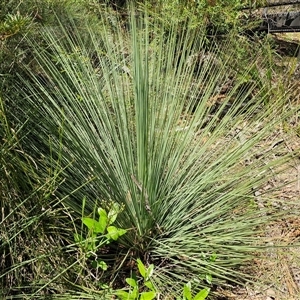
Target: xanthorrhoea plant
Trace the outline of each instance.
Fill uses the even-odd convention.
[[[221,49],[209,49],[201,32],[183,27],[165,31],[162,24],[140,14],[139,18],[133,13],[128,26],[120,22],[112,25],[105,21],[98,32],[87,29],[85,42],[76,29],[79,24],[68,30],[64,28],[46,28],[43,34],[47,48],[41,48],[32,40],[35,59],[35,65],[44,79],[37,78],[36,71],[30,71],[31,78],[22,80],[27,95],[23,105],[28,105],[34,113],[30,117],[34,123],[35,140],[32,144],[32,150],[38,153],[40,145],[47,144],[50,136],[52,153],[59,155],[63,165],[72,164],[65,173],[65,184],[56,192],[62,196],[70,195],[65,203],[80,215],[82,198],[87,195],[86,209],[93,211],[95,203],[111,200],[125,206],[117,221],[119,227],[128,229],[128,233],[121,237],[113,258],[110,251],[107,258],[112,270],[122,270],[121,263],[127,269],[126,260],[139,257],[146,263],[154,263],[156,272],[153,278],[160,289],[182,291],[182,283],[210,273],[218,285],[228,279],[238,281],[244,276],[237,267],[251,258],[255,249],[262,245],[258,237],[259,231],[271,216],[256,207],[253,191],[268,179],[270,167],[281,162],[268,160],[258,146],[261,141],[267,139],[280,119],[281,99],[273,99],[271,104],[266,104],[266,92],[262,95],[254,83],[248,84],[246,89],[242,87],[248,74],[234,78],[234,73],[230,69],[230,61],[234,56],[229,44]],[[229,82],[233,85],[222,93],[224,85]],[[210,260],[211,255],[218,257]]]

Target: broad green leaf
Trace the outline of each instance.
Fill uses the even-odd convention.
[[[103,235],[105,231],[107,226],[109,225],[108,223],[108,219],[106,211],[102,208],[100,208],[98,209],[99,219],[99,226],[101,230],[101,232]]]
[[[146,278],[147,272],[147,270],[145,266],[142,261],[138,258],[137,261],[137,265],[140,273],[143,278]]]
[[[137,283],[135,279],[131,278],[126,278],[125,281],[132,287],[137,287]]]
[[[128,292],[121,290],[117,290],[117,293],[116,291],[115,295],[122,300],[137,300],[138,298],[138,291],[136,288],[132,290],[133,291]]]
[[[118,230],[119,229],[114,226],[110,226],[107,228],[107,232],[109,233],[106,234],[107,238],[114,240],[117,240],[119,236]]]
[[[192,298],[191,288],[191,284],[189,281],[188,283],[184,285],[183,291],[183,295],[185,300],[191,300]]]
[[[97,266],[103,270],[106,271],[108,268],[107,264],[103,261],[102,260],[98,260],[97,262]]]
[[[119,214],[120,210],[120,206],[119,204],[114,202],[111,207],[108,213],[108,220],[109,224],[107,225],[110,225],[115,222],[116,219],[118,214]]]
[[[101,225],[97,221],[93,219],[88,217],[84,217],[82,220],[83,223],[88,227],[89,231],[92,231],[94,233],[102,233],[102,229]]]
[[[215,253],[213,253],[210,257],[210,261],[213,262],[215,262],[217,258],[217,254]]]
[[[120,290],[116,292],[117,297],[121,299],[122,300],[130,300],[132,299],[130,293],[129,293],[125,291]]]
[[[118,231],[119,237],[127,233],[127,230],[126,229],[122,229],[118,228]]]
[[[154,269],[154,265],[152,263],[147,269],[146,276],[145,280],[149,280],[153,274]]]
[[[207,288],[203,289],[198,293],[197,294],[194,298],[194,300],[205,300],[209,294],[210,290],[210,288]]]
[[[143,284],[150,289],[150,290],[155,291],[155,288],[152,282],[151,281],[147,281]]]
[[[137,287],[135,288],[131,291],[131,295],[132,299],[138,299],[139,292]]]
[[[138,299],[143,300],[151,300],[155,298],[156,296],[156,292],[150,291],[152,292],[144,292],[140,294],[140,298]]]
[[[121,236],[126,233],[126,230],[117,228],[118,227],[113,226],[109,226],[108,228],[107,226],[107,232],[106,237],[113,240],[116,240]]]
[[[210,284],[212,284],[212,275],[210,274],[206,274],[205,278],[207,283]]]

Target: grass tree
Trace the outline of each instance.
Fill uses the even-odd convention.
[[[79,32],[81,23],[68,27],[44,28],[42,46],[37,41],[31,41],[34,58],[33,68],[29,69],[29,78],[21,78],[25,97],[23,101],[24,109],[28,108],[32,131],[27,138],[27,144],[40,169],[47,170],[56,158],[65,169],[62,183],[55,193],[72,212],[74,218],[82,216],[82,199],[86,197],[84,215],[91,214],[97,206],[105,207],[110,200],[123,208],[116,221],[117,226],[127,229],[127,233],[99,254],[109,267],[101,279],[117,286],[135,267],[131,262],[140,257],[145,265],[155,264],[153,282],[163,294],[180,293],[184,282],[192,281],[195,288],[207,285],[204,279],[213,278],[213,284],[222,285],[229,281],[240,282],[248,277],[240,268],[251,259],[257,250],[264,247],[264,240],[259,238],[266,223],[275,216],[271,204],[258,209],[254,193],[272,175],[270,170],[285,159],[271,159],[270,151],[262,151],[261,142],[267,144],[270,136],[282,119],[282,98],[276,97],[269,101],[269,93],[255,81],[251,81],[251,73],[256,66],[256,56],[241,75],[230,68],[235,56],[228,43],[223,41],[222,46],[210,46],[202,32],[186,25],[165,30],[162,23],[140,12],[134,12],[128,23],[117,19],[101,20],[101,30],[85,28],[85,35]],[[47,155],[39,164],[40,150],[50,146],[51,156],[46,164]]]

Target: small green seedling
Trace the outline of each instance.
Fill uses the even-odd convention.
[[[192,295],[192,291],[191,282],[188,282],[188,283],[184,285],[183,292],[183,300],[205,300],[209,294],[210,290],[210,288],[205,288],[203,289],[199,292],[193,297]]]
[[[116,291],[116,295],[119,299],[124,300],[150,300],[155,299],[155,298],[157,294],[156,290],[152,282],[151,281],[151,277],[153,274],[154,269],[154,265],[152,264],[147,268],[142,262],[140,259],[137,259],[137,264],[139,272],[143,279],[143,285],[139,286],[138,281],[136,278],[126,278],[126,281],[130,287],[129,291],[119,290]],[[146,291],[140,292],[141,287],[144,289],[146,288]]]
[[[112,241],[116,241],[118,238],[126,233],[126,230],[118,228],[112,225],[115,221],[118,215],[122,210],[119,204],[115,203],[112,203],[108,212],[102,208],[98,208],[99,219],[98,220],[88,217],[83,217],[82,222],[88,229],[87,238],[83,239],[82,236],[76,233],[74,236],[75,242],[82,246],[88,257],[95,254],[96,251],[104,245],[108,244]],[[105,262],[101,260],[96,260],[91,264],[96,268],[100,268],[103,270],[107,270],[107,266]]]
[[[199,278],[200,279],[211,285],[213,280],[212,275],[208,273],[206,274],[200,275]],[[202,253],[202,258],[206,260],[207,261],[211,262],[215,262],[217,258],[217,254],[215,253],[211,254],[208,258],[206,254]]]
[[[192,287],[191,282],[188,282],[188,283],[184,285],[183,292],[183,300],[203,300],[207,299],[208,296],[210,291],[210,288],[207,287],[201,290],[193,297],[192,292]],[[215,262],[217,258],[217,254],[215,253],[211,254],[208,258],[207,254],[203,253],[202,254],[202,258],[207,261],[211,262]],[[209,284],[211,285],[213,279],[211,274],[208,273],[198,277],[200,280],[205,281]]]

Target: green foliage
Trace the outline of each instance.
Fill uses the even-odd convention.
[[[92,218],[88,217],[83,217],[82,222],[88,229],[87,237],[83,238],[82,236],[77,233],[74,234],[74,238],[76,243],[80,246],[88,258],[93,255],[102,247],[109,244],[112,241],[116,241],[120,237],[126,233],[126,230],[118,228],[111,225],[115,222],[118,215],[122,210],[120,206],[116,203],[111,203],[110,207],[108,211],[102,208],[98,208],[99,219],[98,221]],[[104,261],[100,259],[96,259],[93,263],[93,267],[97,268],[100,267],[103,271],[107,270],[107,265]],[[83,203],[85,204],[85,199]]]
[[[7,15],[4,22],[0,23],[0,37],[2,40],[14,35],[27,28],[27,27],[30,23],[31,19],[27,16],[22,16],[18,13],[14,15],[10,14]]]
[[[167,1],[146,1],[147,5],[151,8],[152,12],[156,12],[155,17],[163,18],[162,21],[166,24],[172,26],[172,24],[185,23],[188,19],[191,26],[205,28],[206,26],[210,33],[221,33],[223,34],[236,27],[243,27],[242,17],[246,14],[241,9],[247,5],[249,1],[243,0],[228,0],[224,1],[220,0],[209,0],[211,1],[201,0],[194,1],[186,0],[185,1],[171,0]]]
[[[252,3],[247,0],[197,0],[193,1],[189,0],[149,0],[145,1],[125,0],[105,0],[99,1],[87,0],[86,3],[89,10],[100,14],[106,13],[102,9],[104,5],[110,6],[121,13],[122,17],[129,15],[127,9],[132,4],[139,7],[142,11],[147,7],[149,15],[153,18],[159,18],[166,28],[170,28],[175,25],[179,28],[188,22],[190,27],[197,27],[202,30],[206,30],[208,35],[211,37],[216,34],[226,34],[233,29],[238,32],[255,27],[259,24],[260,20],[253,20],[253,14],[251,19],[249,14],[252,10],[245,10],[242,8],[249,7],[256,8],[262,5],[261,1],[256,1]],[[107,16],[112,22],[116,19],[112,10]]]
[[[55,14],[60,16],[66,28],[70,26],[67,22],[68,18],[65,16],[71,14],[75,18],[84,18],[85,20],[90,16],[82,12],[86,10],[86,0],[51,0],[47,1],[41,0],[2,0],[0,10],[0,41],[1,45],[0,54],[1,67],[0,76],[0,92],[7,94],[18,93],[18,91],[13,91],[13,81],[16,80],[16,74],[22,72],[20,64],[30,64],[32,59],[30,46],[26,42],[23,36],[30,36],[40,41],[41,46],[44,40],[40,34],[42,26],[56,26]],[[8,116],[11,109],[13,114],[19,111],[20,103],[15,103],[14,107],[8,106]]]
[[[246,86],[257,62],[256,57],[238,73],[231,68],[236,57],[228,42],[221,47],[208,48],[202,31],[186,24],[174,24],[170,27],[160,20],[147,15],[132,13],[129,28],[124,28],[124,23],[117,20],[113,25],[109,20],[101,19],[102,31],[97,31],[71,18],[72,30],[58,22],[59,28],[44,28],[42,32],[45,46],[33,39],[26,40],[33,51],[35,65],[46,80],[40,81],[35,68],[27,67],[28,75],[20,75],[23,106],[31,125],[31,134],[24,139],[36,161],[38,170],[42,174],[53,165],[53,158],[58,159],[61,166],[69,166],[62,171],[63,182],[54,193],[72,213],[72,218],[81,220],[88,229],[88,235],[82,240],[76,235],[77,244],[83,241],[88,245],[88,251],[102,249],[102,241],[110,240],[97,265],[102,271],[111,262],[106,271],[99,274],[83,267],[80,256],[76,283],[84,289],[101,290],[103,283],[118,284],[122,280],[130,262],[141,257],[148,267],[138,263],[138,268],[147,290],[141,292],[139,282],[133,277],[127,281],[135,298],[140,292],[151,298],[158,289],[162,295],[182,295],[182,282],[192,282],[194,290],[200,290],[197,297],[206,297],[207,290],[203,290],[213,277],[215,285],[222,285],[229,281],[239,282],[250,278],[240,269],[265,243],[258,237],[266,224],[279,214],[271,204],[260,211],[253,207],[253,192],[268,180],[271,175],[270,168],[285,161],[286,157],[272,160],[269,152],[261,152],[259,145],[271,135],[275,127],[282,119],[282,98],[276,98],[267,105],[268,91],[258,89],[256,81]],[[81,216],[92,214],[98,206],[99,219]],[[109,210],[104,203],[111,198],[114,204]],[[80,200],[87,196],[84,214]],[[44,152],[51,146],[52,156]],[[129,229],[125,235],[119,228]],[[152,266],[157,266],[154,277]],[[79,31],[85,27],[85,36]],[[99,203],[90,199],[103,199]],[[205,280],[193,280],[202,276]],[[229,87],[223,92],[225,85]]]
[[[116,291],[116,295],[122,300],[150,300],[155,299],[158,293],[157,292],[152,282],[151,283],[151,278],[153,274],[154,269],[154,265],[152,264],[147,268],[140,259],[137,259],[137,265],[139,272],[143,279],[142,286],[140,286],[136,278],[130,277],[132,278],[126,278],[126,283],[131,287],[129,291],[127,292],[123,290],[118,290]],[[141,288],[144,291],[140,292]]]
[[[135,275],[130,278],[126,278],[126,282],[130,287],[130,291],[119,290],[113,292],[117,295],[119,299],[124,300],[142,300],[140,299],[146,300],[159,299],[160,292],[155,288],[151,280],[154,270],[154,265],[152,264],[147,268],[140,259],[137,259],[137,265],[139,273],[142,278],[142,282],[140,285]],[[192,289],[191,282],[189,282],[183,286],[183,298],[179,297],[176,299],[189,300],[205,300],[210,292],[210,288],[205,288],[200,291],[193,297],[192,294]]]
[[[188,283],[184,285],[183,292],[183,300],[205,300],[209,294],[210,290],[209,288],[202,289],[200,292],[198,292],[193,298],[192,293],[192,287],[190,282],[188,282]]]

